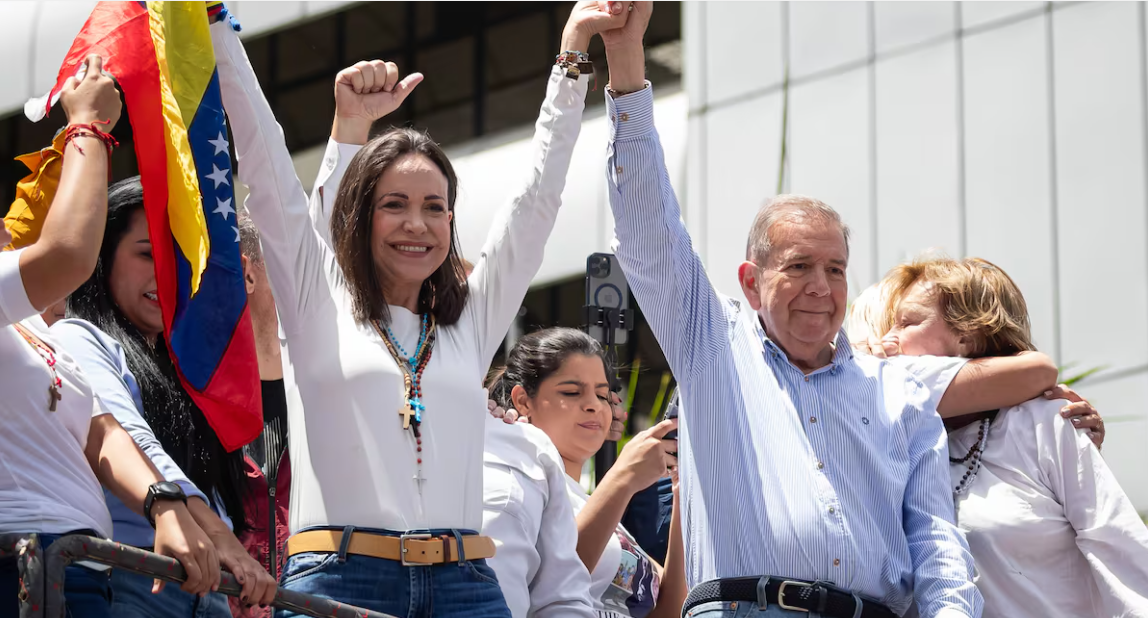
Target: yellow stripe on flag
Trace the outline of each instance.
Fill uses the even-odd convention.
[[[159,67],[167,160],[168,214],[173,237],[190,266],[191,276],[190,284],[192,297],[197,294],[210,250],[210,244],[195,165],[188,137],[188,129],[210,76],[210,72],[194,94],[196,80],[188,77],[188,50],[178,48],[190,34],[178,31],[181,27],[192,28],[195,21],[186,11],[198,8],[202,29],[211,53],[209,66],[214,68],[214,55],[202,6],[194,2],[176,2],[148,1],[150,29]],[[191,105],[193,95],[194,105],[185,110],[184,105]]]

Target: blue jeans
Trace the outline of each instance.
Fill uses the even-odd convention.
[[[67,614],[68,618],[109,618],[113,615],[110,610],[112,593],[109,583],[109,573],[105,571],[96,571],[83,566],[69,565],[65,570],[64,593]],[[0,616],[19,616],[19,601],[18,596],[20,589],[18,564],[16,558],[0,559]],[[41,534],[40,538],[41,546],[46,550],[53,542],[66,535],[51,535]],[[90,534],[90,531],[82,531],[78,534]]]
[[[821,614],[787,610],[775,605],[770,605],[763,611],[756,602],[736,602],[716,601],[698,605],[692,608],[685,614],[685,618],[821,618]]]
[[[430,566],[403,566],[400,562],[346,553],[302,553],[289,557],[283,570],[281,586],[289,590],[328,597],[337,601],[403,618],[511,618],[510,613],[493,570],[482,560],[465,560]],[[302,614],[281,610],[275,613],[276,618],[292,618]],[[361,529],[360,532],[398,536],[395,532]],[[451,530],[431,530],[432,535],[451,534]],[[462,534],[475,534],[469,531],[453,531]]]
[[[168,582],[159,594],[151,594],[154,578],[125,571],[114,570],[111,577],[111,585],[114,595],[111,611],[116,618],[232,618],[226,596],[219,593],[210,593],[203,598],[180,590],[178,584]]]

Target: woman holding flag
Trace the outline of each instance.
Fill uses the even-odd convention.
[[[189,574],[183,588],[194,594],[204,592],[219,584],[218,560],[213,546],[181,501],[155,500],[150,496],[164,480],[94,393],[78,362],[52,337],[37,313],[71,293],[93,271],[106,216],[108,164],[115,141],[109,134],[121,111],[119,94],[97,55],[84,61],[83,78],[69,78],[61,90],[60,101],[68,120],[59,190],[37,241],[21,249],[0,254],[0,407],[0,533],[37,533],[44,548],[68,533],[108,537],[113,526],[99,484],[138,514],[147,514],[155,524],[155,552],[178,558]],[[74,563],[66,569],[64,594],[69,616],[80,618],[111,616],[109,572]],[[17,615],[21,584],[15,559],[0,560],[0,616]],[[9,244],[7,228],[0,230],[0,246]]]
[[[222,23],[212,27],[223,97],[250,192],[246,205],[261,234],[267,269],[287,343],[285,378],[289,395],[290,450],[292,454],[291,536],[282,586],[321,595],[369,609],[405,616],[510,616],[498,583],[484,559],[493,556],[494,542],[475,533],[482,523],[483,377],[542,260],[544,243],[555,219],[572,152],[579,131],[590,66],[584,52],[592,34],[623,25],[627,16],[620,3],[604,11],[597,2],[582,2],[572,12],[536,127],[532,170],[519,193],[497,223],[471,276],[466,280],[453,230],[457,182],[447,156],[423,132],[407,129],[391,130],[360,147],[371,121],[393,111],[422,78],[415,73],[400,81],[394,64],[367,63],[341,74],[335,89],[339,107],[315,208],[333,196],[329,243],[313,227],[306,195],[296,176],[284,140],[237,36]]]

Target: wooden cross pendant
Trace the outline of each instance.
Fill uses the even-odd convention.
[[[49,409],[50,412],[55,412],[57,409],[57,402],[62,400],[62,396],[57,386],[53,384],[49,389],[50,400]]]
[[[408,402],[397,412],[403,416],[403,429],[409,429],[410,425],[411,418],[415,413],[409,402]]]

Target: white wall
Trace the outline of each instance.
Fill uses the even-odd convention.
[[[855,295],[897,263],[934,247],[956,257],[975,255],[995,261],[1015,278],[1028,299],[1037,345],[1064,365],[1107,368],[1080,388],[1103,412],[1109,430],[1104,455],[1140,511],[1148,511],[1148,195],[1146,104],[1146,8],[1142,3],[1100,2],[1065,5],[1036,2],[685,2],[683,22],[690,149],[683,213],[717,287],[737,295],[736,274],[749,224],[759,205],[777,190],[785,74],[790,74],[788,153],[782,191],[815,195],[835,206],[854,230],[850,288]]]

